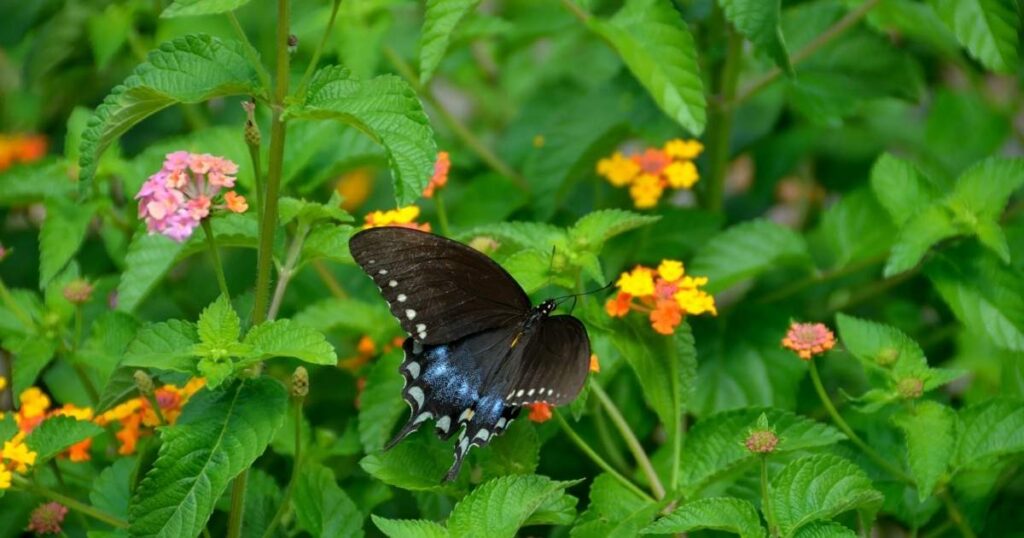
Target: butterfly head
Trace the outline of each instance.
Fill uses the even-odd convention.
[[[545,317],[549,315],[554,311],[557,306],[556,300],[552,299],[548,299],[539,304],[536,308],[536,311],[540,314]]]

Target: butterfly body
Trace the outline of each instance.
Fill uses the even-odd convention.
[[[523,406],[542,402],[557,406],[571,401],[581,390],[589,368],[589,341],[583,324],[569,315],[552,315],[557,303],[549,299],[534,307],[513,278],[487,256],[457,242],[417,230],[383,227],[362,231],[351,238],[349,247],[356,261],[376,283],[395,316],[409,335],[403,345],[405,356],[400,371],[406,381],[402,394],[411,409],[410,419],[385,448],[389,448],[431,419],[439,436],[445,440],[460,431],[455,447],[455,460],[445,479],[454,479],[469,448],[484,445],[505,430]]]

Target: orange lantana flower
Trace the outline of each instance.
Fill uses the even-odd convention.
[[[552,409],[550,405],[544,402],[539,402],[529,405],[530,411],[528,416],[529,420],[537,423],[541,423],[545,422],[553,417]]]
[[[788,331],[782,341],[782,346],[795,352],[802,360],[809,360],[815,355],[821,354],[835,347],[835,335],[823,323],[804,323],[792,322]]]

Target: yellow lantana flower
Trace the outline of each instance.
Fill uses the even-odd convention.
[[[682,262],[674,260],[663,260],[657,270],[659,275],[666,281],[673,282],[677,280],[683,276],[684,270]]]
[[[658,177],[650,174],[642,174],[635,179],[630,189],[630,194],[637,208],[648,208],[656,206],[662,194],[664,189]]]
[[[51,404],[49,397],[37,387],[31,387],[20,393],[21,413],[25,418],[32,418],[44,415],[49,408]]]
[[[20,441],[5,441],[2,453],[2,458],[8,461],[10,466],[17,472],[21,474],[27,473],[28,467],[35,464],[37,453],[28,449],[27,445]]]
[[[12,483],[12,473],[6,469],[0,466],[0,490],[9,489]]]
[[[649,268],[637,267],[632,272],[622,273],[616,285],[621,291],[636,297],[642,297],[654,294],[654,280]]]
[[[5,389],[7,385],[7,381],[6,377],[2,376],[0,376],[0,391],[1,391]]]
[[[606,177],[614,186],[621,187],[630,183],[641,170],[640,165],[632,159],[623,156],[621,152],[615,152],[612,157],[599,160],[597,167],[597,172],[601,175]]]
[[[695,165],[692,161],[676,161],[666,167],[663,172],[667,179],[669,185],[673,188],[677,188],[689,189],[698,181],[699,177],[698,171]]]
[[[670,156],[677,159],[693,159],[700,155],[705,147],[697,140],[690,140],[674,139],[667,142],[664,147],[664,151]]]

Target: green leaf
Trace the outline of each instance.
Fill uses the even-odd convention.
[[[973,56],[988,68],[997,71],[1010,73],[1018,67],[1018,34],[1020,27],[1018,8],[1012,0],[931,0],[932,4],[941,18]]]
[[[283,495],[281,489],[271,475],[257,468],[252,468],[250,472],[247,481],[241,536],[263,536],[281,504]],[[279,528],[271,536],[281,537],[285,536],[284,532]]]
[[[287,407],[287,394],[278,381],[267,378],[259,378],[240,382],[223,391],[202,390],[189,401],[175,425],[161,430],[161,444],[157,459],[138,487],[129,509],[132,536],[195,536],[200,533],[213,511],[215,503],[235,476],[249,467],[264,450],[281,424]]]
[[[125,256],[125,266],[117,290],[117,308],[122,311],[131,312],[170,269],[184,245],[161,235],[152,235],[140,231],[134,237]]]
[[[493,479],[477,487],[457,504],[451,513],[448,523],[448,528],[453,535],[463,537],[514,538],[518,530],[527,520],[533,512],[551,500],[564,495],[564,489],[576,483],[572,481],[565,482],[553,481],[546,477],[535,475],[510,476]]]
[[[484,236],[492,238],[501,243],[507,243],[519,248],[531,248],[543,252],[549,252],[554,249],[564,250],[567,239],[566,231],[556,226],[540,222],[513,222],[501,222],[475,227],[458,237],[466,239],[478,236]]]
[[[934,187],[912,163],[888,153],[883,153],[876,161],[872,168],[870,176],[871,186],[876,198],[887,211],[895,224],[901,226],[937,198],[939,194]]]
[[[651,523],[660,508],[660,504],[638,496],[608,474],[600,474],[592,482],[589,494],[590,504],[569,533],[572,538],[631,538],[636,536]]]
[[[448,538],[449,534],[446,528],[436,522],[425,520],[407,520],[389,519],[373,515],[371,517],[373,522],[384,535],[391,538]]]
[[[683,471],[683,482],[690,491],[698,491],[715,479],[724,474],[756,460],[756,456],[746,449],[743,442],[763,412],[775,430],[780,439],[773,454],[802,450],[829,445],[845,439],[844,435],[832,427],[789,412],[771,408],[749,408],[720,413],[699,421],[687,434],[680,466]]]
[[[477,6],[480,0],[427,0],[425,7],[424,21],[419,43],[420,49],[419,55],[420,61],[420,83],[426,85],[443,58],[449,44],[450,39],[456,28],[463,17]]]
[[[305,464],[296,486],[293,502],[296,518],[300,527],[315,537],[360,537],[364,535],[362,528],[362,515],[355,504],[338,485],[332,471],[322,465],[310,462]]]
[[[139,330],[135,338],[128,346],[120,366],[163,369],[189,373],[194,372],[193,347],[199,338],[196,326],[184,320],[172,320],[148,325]]]
[[[804,526],[799,529],[793,534],[793,538],[857,538],[858,536],[854,531],[838,523],[830,521],[826,522],[822,521],[817,521]]]
[[[843,195],[841,199],[826,210],[822,217],[819,232],[830,248],[834,257],[831,267],[836,268],[844,267],[856,261],[866,260],[885,253],[892,244],[896,231],[885,210],[867,188],[861,188]]]
[[[366,377],[366,385],[361,394],[358,421],[359,438],[366,453],[370,453],[381,450],[387,441],[395,424],[402,415],[406,407],[402,400],[394,396],[400,394],[405,380],[398,370],[403,358],[403,353],[397,350],[386,355],[374,363]]]
[[[660,519],[643,530],[643,534],[659,534],[684,533],[696,530],[709,529],[734,533],[744,538],[760,538],[767,535],[762,526],[758,512],[750,502],[732,497],[716,497],[696,500],[681,505],[670,514]]]
[[[966,245],[936,258],[926,266],[925,273],[954,314],[973,334],[982,335],[998,347],[1014,351],[1024,351],[1024,276],[1019,272],[1005,266],[990,252],[973,245]]]
[[[351,236],[357,229],[351,226],[320,223],[313,228],[304,241],[302,249],[303,261],[310,261],[320,259],[326,259],[341,263],[353,263],[348,247],[348,242]]]
[[[996,219],[1002,214],[1011,195],[1024,186],[1024,159],[1018,158],[1011,159],[995,157],[990,157],[966,169],[959,177],[949,198],[949,203],[967,212],[979,219]]]
[[[643,390],[644,399],[655,411],[670,437],[675,434],[684,408],[689,404],[696,375],[696,354],[692,332],[688,323],[683,322],[672,336],[657,335],[646,326],[646,320],[636,319],[624,319],[616,323],[611,338],[613,344],[634,370]]]
[[[1017,399],[1003,398],[996,398],[967,407],[959,411],[959,426],[957,444],[954,459],[955,469],[960,470],[974,467],[990,465],[992,458],[1018,453],[1024,451],[1024,403]]]
[[[872,482],[860,468],[845,459],[831,455],[819,455],[800,458],[790,463],[771,481],[769,503],[783,536],[792,536],[797,529],[813,521],[828,519],[847,511],[855,509],[875,509],[882,503],[882,495],[872,488]]]
[[[0,173],[0,203],[6,206],[13,205],[21,205],[53,198],[66,198],[75,192],[75,184],[68,174],[66,163],[53,159],[45,159],[35,163],[12,167]]]
[[[221,295],[212,303],[206,307],[200,315],[197,325],[197,331],[200,341],[207,344],[224,345],[239,342],[241,320],[226,296]]]
[[[953,455],[957,422],[956,413],[950,408],[934,401],[923,401],[916,404],[913,409],[909,409],[893,417],[894,422],[903,432],[907,442],[907,454],[909,466],[916,483],[919,501],[923,502],[927,498],[932,495],[938,482],[946,471]]]
[[[578,220],[568,231],[568,238],[573,249],[600,253],[605,242],[618,235],[643,226],[657,222],[661,218],[658,216],[644,215],[634,212],[616,209],[604,209],[589,213]]]
[[[77,419],[69,416],[58,415],[46,419],[25,438],[25,444],[33,451],[37,453],[36,465],[41,465],[72,445],[104,432],[102,428],[90,421]]]
[[[520,285],[528,293],[532,293],[549,284],[556,277],[551,273],[552,257],[551,252],[544,252],[533,249],[522,249],[502,260],[501,265]]]
[[[329,298],[314,303],[298,313],[292,318],[295,323],[309,327],[324,333],[336,329],[341,329],[352,334],[369,336],[375,341],[384,341],[399,328],[383,301],[366,302],[356,299]]]
[[[185,16],[205,15],[223,13],[235,10],[249,3],[250,0],[175,0],[161,13],[161,17],[166,18]]]
[[[93,56],[96,63],[96,67],[102,70],[106,69],[117,53],[126,42],[129,34],[132,29],[132,11],[130,7],[110,3],[103,11],[92,14],[87,21],[87,28]],[[78,143],[73,148],[65,147],[66,152],[73,152],[75,155],[67,154],[68,161],[77,162]]]
[[[213,389],[217,388],[230,379],[235,370],[235,364],[227,358],[219,359],[204,357],[197,362],[196,369],[198,375],[205,378],[208,388]]]
[[[432,438],[434,433],[423,431],[409,437],[388,451],[371,453],[360,461],[360,466],[368,473],[378,480],[388,485],[411,491],[429,491],[443,488],[441,480],[451,463],[451,446]]]
[[[588,27],[610,43],[639,82],[644,86],[661,109],[670,117],[696,137],[703,132],[706,121],[706,103],[698,66],[695,43],[684,22],[672,4],[666,0],[627,0],[623,8],[607,21],[592,17],[588,21]]]
[[[0,421],[0,444],[11,439],[16,434],[20,431],[13,413],[5,413],[5,416]]]
[[[137,388],[134,377],[134,374],[137,369],[133,367],[120,367],[115,370],[107,381],[101,392],[99,400],[96,406],[96,414],[101,413],[111,408],[115,405],[127,399],[130,395],[135,394]]]
[[[534,473],[539,463],[541,442],[537,432],[529,420],[519,420],[512,423],[508,430],[491,442],[486,449],[479,452],[476,458],[487,477],[494,477],[517,474],[525,475]],[[573,513],[575,513],[575,502],[573,502]]]
[[[900,230],[897,238],[883,272],[884,276],[890,277],[913,268],[918,264],[932,246],[941,241],[958,235],[960,231],[956,226],[950,213],[946,208],[938,204],[933,204],[914,214]]]
[[[354,221],[352,216],[340,207],[340,198],[336,192],[328,203],[320,203],[287,197],[282,197],[279,201],[279,220],[282,225],[287,224],[296,219],[310,223],[325,220],[345,223]]]
[[[783,71],[792,74],[793,70],[786,47],[780,23],[780,16],[781,4],[780,0],[717,0],[727,19],[745,37],[759,48],[764,50]]]
[[[51,340],[34,336],[18,336],[4,339],[0,344],[13,355],[11,380],[12,386],[12,394],[19,394],[34,385],[38,376],[54,357],[57,350],[57,343]]]
[[[100,155],[117,138],[145,118],[169,106],[179,103],[198,103],[217,97],[242,94],[254,95],[262,93],[257,68],[249,63],[241,43],[223,40],[206,35],[187,35],[163,44],[148,55],[147,61],[139,65],[128,78],[108,95],[97,109],[82,137],[80,153],[80,192],[89,192],[91,183]]]
[[[136,458],[119,458],[112,464],[104,469],[92,483],[89,495],[89,499],[94,507],[116,517],[124,519],[128,519],[128,509],[131,497],[132,478],[137,462]]]
[[[290,320],[285,319],[266,322],[252,328],[246,335],[243,342],[251,348],[250,355],[239,364],[244,364],[273,357],[292,357],[312,364],[333,365],[337,363],[337,357],[333,347],[325,338],[321,332]]]
[[[919,345],[903,332],[894,327],[838,313],[836,319],[840,336],[847,351],[867,365],[889,364],[893,369],[902,372],[914,372],[927,369],[928,365],[923,352]]]
[[[46,204],[46,217],[39,233],[40,265],[39,275],[40,281],[40,289],[44,288],[67,264],[75,255],[85,238],[95,207],[91,204],[82,204],[74,203],[62,198],[50,198]]]
[[[799,234],[778,224],[765,220],[753,220],[733,226],[714,237],[703,247],[687,268],[687,273],[694,276],[706,276],[709,280],[706,289],[712,293],[718,292],[744,280],[753,278],[769,270],[790,262],[808,263],[809,259],[806,243]]]
[[[437,151],[429,121],[415,93],[409,85],[397,77],[386,75],[363,81],[356,78],[347,70],[338,66],[328,66],[317,71],[311,81],[303,103],[291,106],[288,113],[297,118],[335,118],[356,127],[384,147],[394,179],[395,200],[398,205],[407,205],[419,197],[426,186],[432,173]]]

